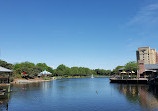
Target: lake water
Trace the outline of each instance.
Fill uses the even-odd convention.
[[[157,90],[152,88],[150,88],[146,85],[123,84],[119,84],[109,83],[109,78],[80,78],[78,79],[64,79],[56,80],[48,82],[44,82],[31,84],[16,85],[12,85],[11,88],[13,91],[2,99],[1,98],[0,110],[17,111],[151,111],[158,111],[158,99]]]

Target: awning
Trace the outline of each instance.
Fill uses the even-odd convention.
[[[13,71],[6,68],[0,66],[0,72],[13,72]]]
[[[145,70],[145,72],[157,72],[157,70]]]
[[[124,71],[123,71],[120,73],[128,73]]]
[[[132,73],[135,73],[133,70]]]

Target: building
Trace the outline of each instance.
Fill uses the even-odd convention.
[[[9,78],[10,75],[13,71],[0,66],[0,84],[9,84],[10,83]]]
[[[137,52],[136,50],[137,62],[142,61],[140,62],[144,61],[144,64],[158,64],[158,54],[156,50],[157,49],[150,49],[150,47],[142,47],[138,48]]]
[[[141,78],[147,77],[148,79],[148,83],[151,85],[158,85],[158,64],[144,64],[143,62],[139,61],[139,70],[138,77]]]
[[[141,77],[141,74],[143,78],[143,75],[152,75],[153,73],[157,75],[158,71],[158,66],[157,68],[158,64],[158,54],[156,50],[157,49],[150,49],[150,47],[142,47],[138,48],[137,52],[136,50],[137,61],[139,65],[139,69],[138,72],[137,77]]]

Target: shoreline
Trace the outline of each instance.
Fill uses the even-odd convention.
[[[23,84],[32,83],[43,82],[55,80],[54,78],[53,78],[49,80],[45,80],[40,78],[37,78],[33,79],[27,79],[29,80],[25,79],[14,79],[14,81],[10,83],[13,84]]]
[[[89,76],[84,76],[86,77],[80,76],[82,77],[78,76],[76,76],[72,77],[74,76],[70,76],[68,77],[55,77],[55,79],[66,79],[79,78],[92,78]],[[105,77],[111,77],[109,76],[94,76],[94,78]]]
[[[84,76],[79,77],[81,76],[73,76],[75,77],[70,76],[68,77],[51,77],[53,78],[49,80],[45,80],[41,78],[30,79],[26,80],[28,79],[14,79],[14,81],[9,84],[25,84],[32,83],[43,82],[52,81],[58,79],[66,79],[79,78],[92,78],[88,76],[82,77]],[[93,78],[106,77],[111,77],[109,76],[97,76]]]

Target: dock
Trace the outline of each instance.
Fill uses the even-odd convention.
[[[118,78],[110,78],[110,83],[120,83],[133,84],[147,84],[148,82],[148,78],[133,78],[129,79],[131,78],[126,79]]]

